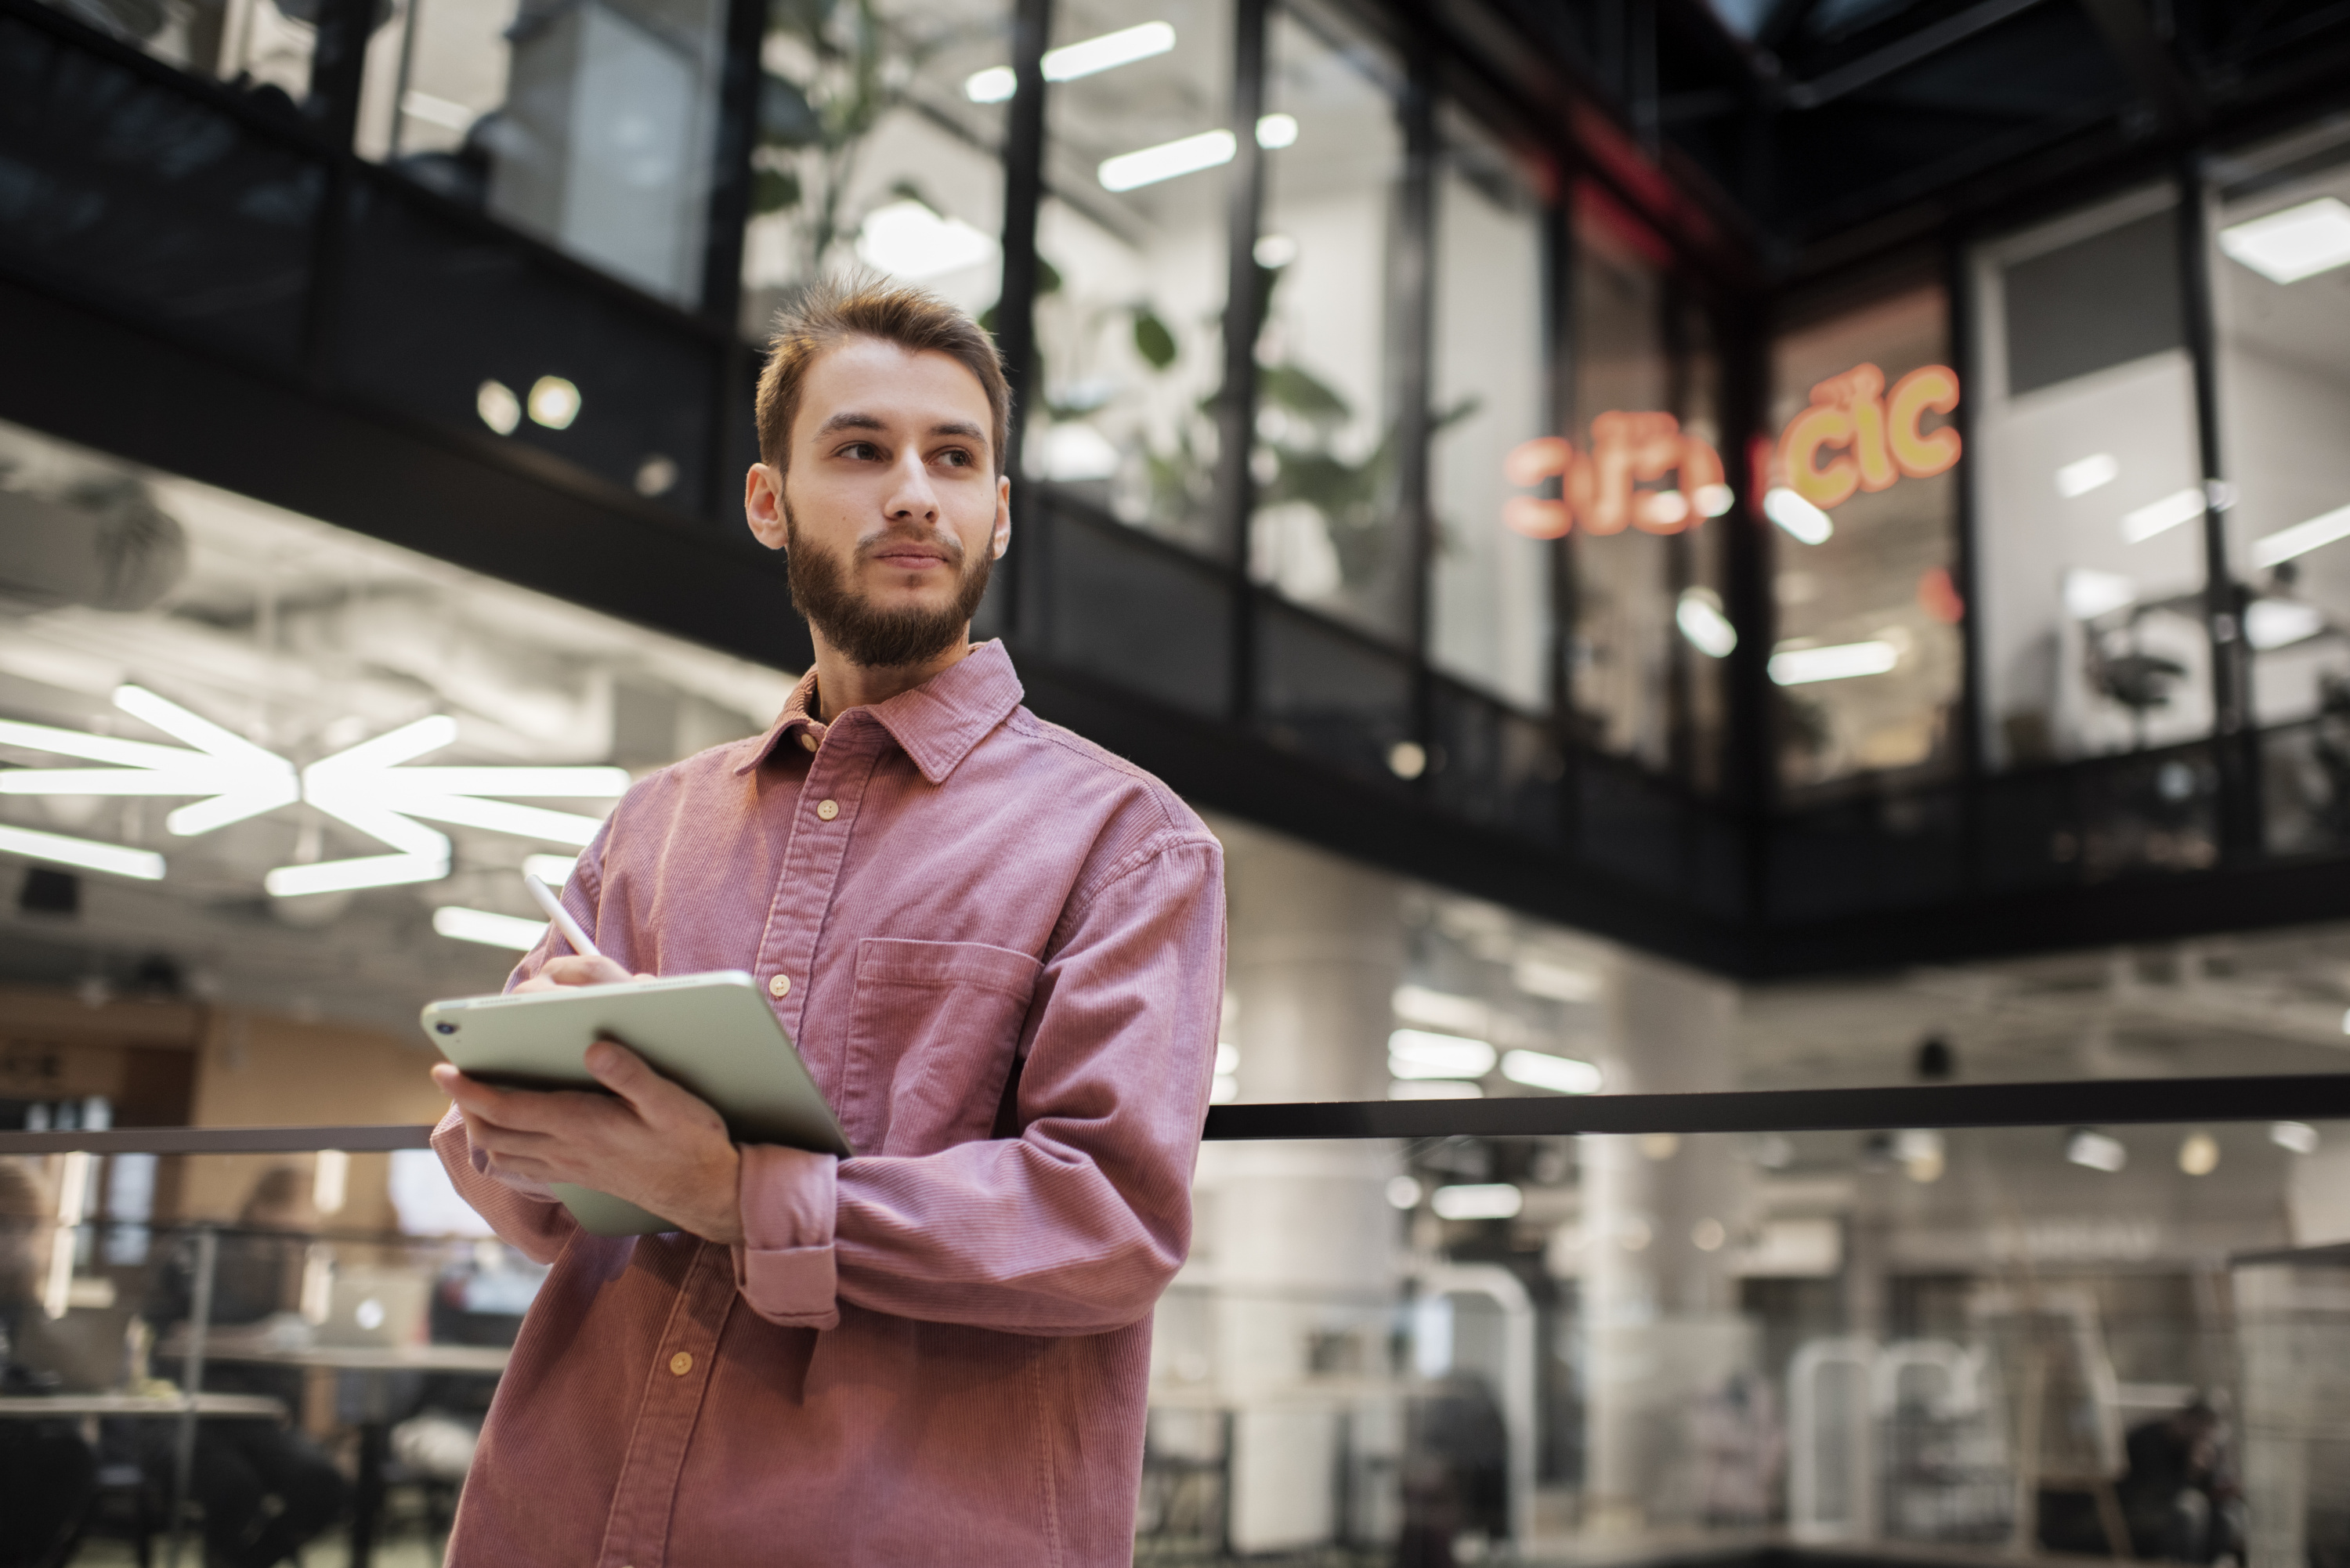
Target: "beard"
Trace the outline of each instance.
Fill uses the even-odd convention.
[[[970,622],[985,592],[993,566],[993,556],[984,550],[972,561],[959,540],[943,530],[920,532],[921,542],[943,547],[959,578],[952,602],[936,608],[877,607],[851,585],[848,568],[840,558],[803,539],[787,500],[785,504],[787,580],[792,603],[829,644],[852,664],[868,668],[904,667],[927,662],[967,638]],[[909,535],[909,530],[892,530],[861,540],[856,553],[860,559]]]

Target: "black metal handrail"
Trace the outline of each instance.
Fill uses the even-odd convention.
[[[2039,1082],[1918,1086],[1513,1097],[1476,1100],[1271,1103],[1216,1106],[1209,1110],[1202,1134],[1210,1141],[1539,1137],[1669,1133],[1683,1135],[1805,1131],[2218,1123],[2350,1119],[2350,1072],[2341,1074]],[[325,1149],[367,1152],[428,1147],[429,1124],[210,1128],[128,1128],[88,1131],[0,1132],[0,1157],[80,1152],[184,1154],[289,1153]]]

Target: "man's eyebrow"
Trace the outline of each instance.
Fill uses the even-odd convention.
[[[885,421],[877,416],[860,411],[846,411],[831,416],[821,425],[817,432],[819,436],[839,430],[883,431],[887,428]]]
[[[966,421],[949,421],[931,426],[929,433],[934,436],[955,436],[983,441],[987,438],[987,433],[975,424]]]

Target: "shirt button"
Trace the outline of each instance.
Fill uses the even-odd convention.
[[[682,1376],[691,1370],[693,1364],[693,1357],[690,1353],[680,1351],[671,1357],[668,1366],[673,1375]]]
[[[788,975],[778,973],[772,976],[768,983],[768,989],[772,996],[779,999],[787,995],[792,985]]]
[[[816,808],[816,813],[820,819],[829,822],[838,815],[840,808],[837,800],[827,798],[819,803]]]
[[[804,731],[799,733],[798,740],[800,744],[805,751],[814,753],[818,748],[818,742],[813,734]]]

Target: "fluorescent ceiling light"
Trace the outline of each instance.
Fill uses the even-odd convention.
[[[432,926],[437,934],[452,939],[525,952],[536,946],[547,929],[546,922],[457,906],[443,906],[433,910]]]
[[[2254,568],[2268,568],[2350,535],[2350,505],[2346,505],[2254,540],[2250,546],[2250,556]]]
[[[1480,1033],[1487,1028],[1488,1012],[1485,1004],[1476,999],[1410,984],[1397,987],[1390,999],[1395,1015],[1408,1023],[1458,1034]]]
[[[1387,1097],[1392,1101],[1439,1100],[1475,1098],[1482,1097],[1482,1090],[1477,1083],[1449,1080],[1399,1080],[1390,1082]]]
[[[1046,81],[1069,81],[1170,51],[1177,41],[1174,28],[1164,21],[1152,21],[1046,51],[1040,63]],[[1010,67],[996,66],[976,72],[966,80],[964,90],[969,100],[984,104],[1009,101],[1016,93],[1017,77]]]
[[[191,837],[302,799],[400,853],[279,868],[264,880],[272,892],[286,896],[425,880],[446,875],[452,853],[448,837],[413,819],[421,817],[569,845],[587,845],[601,824],[598,817],[476,796],[611,799],[626,792],[630,779],[617,767],[400,767],[402,763],[453,742],[458,726],[449,715],[427,716],[322,759],[296,774],[293,763],[144,688],[125,684],[113,694],[117,706],[196,748],[189,750],[0,720],[0,744],[118,764],[104,769],[10,769],[0,772],[0,794],[205,796],[168,815],[164,826],[174,834]],[[161,876],[161,859],[143,852],[125,850],[144,869],[121,874]],[[84,842],[43,835],[67,846]]]
[[[1793,490],[1781,486],[1769,489],[1764,495],[1763,509],[1767,517],[1792,536],[1807,545],[1821,545],[1833,535],[1834,526],[1828,514]]]
[[[990,262],[997,254],[997,241],[959,218],[941,216],[921,202],[908,198],[879,208],[867,217],[858,232],[857,253],[868,265],[912,282],[942,275]]]
[[[1676,625],[1687,641],[1708,657],[1721,659],[1735,649],[1738,639],[1736,630],[1723,612],[1721,598],[1711,589],[1698,586],[1684,589],[1678,600],[1675,614]]]
[[[2066,571],[2063,582],[2063,598],[2068,615],[2077,620],[2092,619],[2133,603],[2137,593],[2134,580],[2128,576],[2085,568],[2075,568]]]
[[[1107,159],[1098,166],[1097,177],[1102,188],[1118,193],[1228,163],[1235,154],[1237,141],[1231,130],[1216,129]],[[1277,113],[1262,117],[1257,122],[1256,138],[1260,146],[1271,150],[1284,149],[1296,141],[1299,127],[1294,116]]]
[[[2308,1124],[2296,1121],[2280,1121],[2271,1125],[2270,1137],[2272,1143],[2295,1154],[2307,1155],[2314,1153],[2319,1146],[2320,1140],[2316,1129]]]
[[[1417,1207],[1422,1193],[1420,1183],[1410,1175],[1399,1175],[1390,1179],[1386,1187],[1387,1199],[1391,1207],[1400,1210],[1408,1211]]]
[[[500,435],[511,435],[519,425],[522,415],[521,401],[511,389],[497,379],[485,379],[477,389],[476,411],[485,425]]]
[[[2179,524],[2205,515],[2208,499],[2200,486],[2182,489],[2124,514],[2120,525],[2123,537],[2130,544],[2143,543]]]
[[[1888,641],[1875,639],[1855,643],[1787,650],[1773,655],[1767,667],[1771,680],[1778,685],[1787,686],[1880,674],[1891,671],[1898,664],[1898,652]]]
[[[36,830],[0,826],[0,852],[139,879],[152,880],[162,878],[166,865],[161,854]]]
[[[1413,1029],[1400,1029],[1390,1033],[1388,1065],[1392,1076],[1400,1079],[1476,1078],[1492,1070],[1495,1063],[1495,1049],[1485,1041]]]
[[[2062,499],[2074,499],[2093,492],[2113,482],[2118,476],[2119,463],[2111,454],[2100,452],[2066,464],[2057,470],[2054,476],[2055,488]]]
[[[1439,1187],[1431,1197],[1431,1206],[1439,1217],[1449,1220],[1504,1220],[1515,1217],[1523,1209],[1523,1192],[1513,1183],[1486,1183]]]
[[[577,857],[546,854],[536,854],[525,857],[521,869],[526,874],[535,876],[553,888],[561,889],[577,869]]]
[[[271,870],[265,877],[265,888],[272,897],[288,898],[338,891],[439,880],[449,874],[450,863],[445,855],[437,858],[421,855],[398,854],[283,867]]]
[[[1514,988],[1529,995],[1566,1002],[1580,1002],[1593,1001],[1601,993],[1600,977],[1586,969],[1536,957],[1522,956],[1513,964],[1512,978]]]
[[[1564,1094],[1584,1095],[1597,1092],[1602,1083],[1602,1073],[1596,1065],[1588,1062],[1523,1049],[1508,1051],[1502,1058],[1500,1066],[1503,1076],[1521,1085]]]
[[[2192,1177],[2205,1176],[2216,1169],[2220,1160],[2220,1150],[2216,1139],[2207,1132],[2197,1131],[2188,1135],[2182,1141],[2178,1153],[2178,1166],[2182,1172]]]
[[[2218,239],[2226,254],[2280,285],[2290,284],[2350,264],[2350,206],[2329,195],[2221,230]]]
[[[2318,607],[2303,602],[2262,597],[2253,600],[2245,612],[2244,627],[2246,640],[2256,651],[2270,651],[2301,642],[2320,633],[2325,627],[2325,616]]]
[[[2065,1158],[2071,1163],[2110,1174],[2123,1169],[2127,1160],[2127,1148],[2118,1140],[2107,1135],[2086,1129],[2080,1129],[2070,1135],[2065,1147]]]

